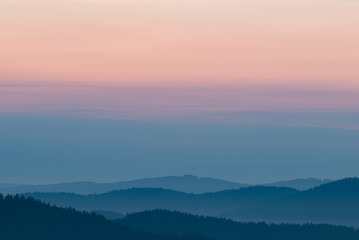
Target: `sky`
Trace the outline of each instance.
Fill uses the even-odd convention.
[[[359,1],[353,0],[177,0],[31,0],[0,0],[0,120],[6,122],[10,119],[22,122],[21,126],[29,126],[34,118],[41,122],[51,119],[53,128],[57,129],[57,119],[69,119],[75,127],[80,121],[101,121],[106,124],[110,121],[117,121],[116,129],[128,121],[140,124],[172,124],[174,129],[166,132],[165,137],[177,133],[183,124],[191,126],[211,127],[228,133],[225,129],[229,127],[256,126],[257,143],[253,141],[251,147],[262,146],[270,140],[260,137],[262,127],[275,127],[287,129],[326,129],[330,131],[359,131]],[[14,154],[2,155],[0,163],[14,171],[8,177],[11,182],[19,182],[20,174],[13,173],[18,169],[27,161],[36,166],[45,162],[30,154],[36,150],[35,146],[25,161],[24,156]],[[36,132],[32,132],[32,140],[25,141],[16,126],[9,125],[15,133],[13,145],[5,145],[10,149],[21,149],[24,145],[16,145],[17,140],[26,145],[34,141],[41,143],[51,142],[57,134],[44,136],[38,140]],[[42,182],[60,180],[91,180],[90,174],[77,172],[64,179],[49,176],[37,179],[31,174],[23,181]],[[307,166],[314,172],[292,172],[293,176],[313,176],[334,177],[345,176],[345,171],[338,175],[332,170],[327,174],[314,171],[317,161]],[[219,176],[210,170],[201,172],[194,166],[172,174],[197,174]],[[273,170],[263,181],[291,177]],[[292,155],[297,155],[306,140],[293,141]],[[149,171],[144,177],[162,175],[172,172],[167,168],[162,171]],[[87,163],[96,169],[102,164],[95,158],[88,157]],[[345,163],[348,175],[352,174],[352,156]],[[318,140],[325,149],[327,140],[325,135],[319,135]],[[316,153],[310,159],[326,158],[324,152]],[[273,150],[268,158],[275,162],[278,156]],[[132,171],[125,179],[140,175]],[[228,178],[235,180],[241,178],[229,173]],[[256,181],[259,176],[254,176],[243,180]],[[271,131],[273,138],[281,137],[275,131]],[[257,159],[252,164],[260,165],[264,163]],[[66,160],[57,160],[58,168]],[[172,155],[180,153],[179,148],[173,150]],[[350,154],[341,149],[336,154]],[[77,162],[75,155],[65,155]],[[182,166],[183,162],[177,159],[176,166]],[[238,160],[238,167],[243,165],[244,160]],[[153,141],[156,145],[161,142],[154,137]],[[106,181],[104,177],[98,176],[97,180]],[[234,147],[225,151],[235,153]],[[7,144],[4,134],[1,141]],[[224,141],[230,146],[232,140]],[[153,157],[158,153],[152,149]],[[117,178],[113,174],[108,180]],[[218,155],[225,150],[218,149]],[[99,154],[104,150],[99,146]]]
[[[359,59],[358,0],[272,0],[198,0],[192,1],[166,0],[121,0],[117,1],[111,0],[55,0],[51,1],[39,0],[28,1],[20,0],[1,0],[0,17],[1,23],[0,72],[2,77],[11,80],[73,81],[116,82],[133,84],[156,83],[169,85],[180,84],[207,83],[220,84],[224,83],[239,84],[316,84],[347,89],[359,88],[357,64]]]
[[[84,119],[44,117],[26,117],[8,116],[0,118],[0,160],[0,182],[47,184],[60,182],[83,181],[110,182],[151,177],[191,174],[201,177],[212,177],[240,182],[257,184],[306,177],[313,177],[325,179],[337,179],[358,176],[359,162],[359,131],[345,130],[330,128],[314,128],[271,126],[245,126],[231,125],[166,123],[104,119]]]

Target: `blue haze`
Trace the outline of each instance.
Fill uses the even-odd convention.
[[[359,131],[324,128],[264,126],[245,126],[204,124],[174,124],[135,122],[115,120],[74,119],[68,118],[9,117],[2,116],[0,120],[0,182],[25,183],[47,183],[81,181],[96,181],[100,182],[119,181],[147,177],[190,174],[219,178],[247,183],[261,183],[300,177],[314,177],[335,179],[352,176],[358,176],[359,162]]]

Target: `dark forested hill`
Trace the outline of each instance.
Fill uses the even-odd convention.
[[[316,240],[320,239],[331,240],[359,240],[359,231],[353,228],[336,226],[307,224],[303,225],[283,224],[279,225],[262,223],[241,223],[219,218],[197,216],[164,210],[156,210],[130,214],[121,220],[110,221],[101,216],[84,212],[80,212],[73,209],[66,209],[48,205],[34,199],[16,196],[10,196],[4,197],[0,194],[0,238],[6,240],[21,240],[25,239],[34,240],[99,240],[198,240],[204,240],[208,239],[219,240],[305,240]]]
[[[132,229],[120,223],[106,220],[104,217],[94,214],[84,213],[76,211],[72,209],[64,209],[47,205],[35,200],[16,196],[14,197],[10,196],[4,197],[0,194],[0,239],[9,240],[22,240],[26,239],[31,240],[95,240],[120,240],[189,240],[205,240],[205,237],[195,236],[179,236],[172,234],[156,234],[146,233]]]
[[[348,240],[355,240],[359,239],[359,231],[352,228],[335,226],[322,224],[321,225],[307,224],[303,225],[285,224],[280,225],[260,223],[241,223],[219,218],[196,216],[182,213],[163,210],[154,210],[137,213],[127,215],[121,222],[126,225],[133,227],[133,228],[155,233],[200,234],[218,240],[281,240],[330,240],[339,240],[343,239]]]

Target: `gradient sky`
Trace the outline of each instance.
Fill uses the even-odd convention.
[[[335,0],[197,0],[193,1],[165,0],[116,1],[110,0],[93,1],[75,0],[34,1],[12,0],[1,0],[0,5],[0,82],[1,86],[0,113],[52,111],[88,112],[82,117],[95,116],[136,119],[143,118],[183,117],[200,112],[208,113],[247,111],[358,112],[359,78],[359,2],[352,0],[339,1]],[[343,124],[333,124],[337,126],[344,128]]]
[[[99,82],[108,81],[128,83],[159,82],[163,84],[186,84],[195,82],[206,83],[221,83],[226,82],[238,84],[258,83],[263,84],[319,84],[347,88],[359,87],[358,78],[359,46],[359,2],[354,0],[223,0],[197,0],[193,1],[167,0],[130,0],[55,0],[51,1],[41,0],[26,1],[22,0],[0,0],[0,73],[2,78],[28,80],[95,81]]]
[[[171,136],[172,131],[177,134],[182,124],[212,126],[220,131],[228,127],[249,125],[254,126],[298,127],[314,127],[351,130],[357,134],[359,124],[359,0],[165,0],[0,0],[0,119],[7,123],[8,118],[22,121],[21,126],[27,126],[28,119],[39,118],[40,123],[49,117],[53,120],[53,128],[57,128],[56,119],[73,119],[74,124],[68,131],[81,124],[75,121],[103,120],[104,125],[110,120],[119,121],[114,130],[126,121],[161,123],[171,123],[175,129],[166,131],[165,136]],[[352,149],[339,148],[333,158],[331,169],[327,174],[321,174],[318,157],[323,162],[327,155],[323,149],[332,148],[335,144],[327,145],[327,134],[316,137],[321,143],[319,152],[314,151],[300,172],[283,175],[274,169],[268,176],[267,180],[290,176],[308,176],[304,169],[313,169],[312,176],[337,177],[352,173],[357,152]],[[21,139],[21,131],[10,125],[15,130],[13,145],[5,145],[10,152],[1,156],[2,169],[11,169],[9,177],[24,174],[26,167],[16,175],[16,170],[27,165],[23,155],[16,155],[17,146],[31,146],[32,142],[44,143],[54,141],[58,133],[38,139],[36,133],[29,139]],[[251,151],[239,154],[231,143],[233,139],[229,137],[225,142],[234,148],[227,149],[231,168],[242,167],[250,160],[238,160],[238,165],[234,164],[234,157],[254,159],[252,165],[264,164],[264,160],[251,156]],[[173,174],[195,173],[216,176],[217,162],[212,170],[200,172],[196,167],[180,168],[182,159],[172,165],[182,170]],[[292,156],[298,155],[307,140],[313,136],[309,134],[289,146]],[[270,138],[262,138],[260,130],[255,130],[256,142],[247,149],[255,149],[256,145],[264,146]],[[279,142],[268,155],[268,160],[276,162],[281,146]],[[340,158],[349,155],[341,174],[335,174]],[[87,162],[97,170],[102,164],[95,158]],[[340,144],[351,146],[352,137],[345,137]],[[171,172],[164,168],[160,171],[149,172],[147,176]],[[88,176],[84,173],[77,178],[75,172],[70,179],[82,180]],[[69,149],[65,156],[76,162],[77,157],[70,158],[73,150]],[[189,146],[194,152],[186,157],[194,159],[200,156]],[[35,149],[30,147],[28,156],[36,157]],[[304,159],[296,158],[288,167],[294,166]],[[45,160],[40,157],[36,166],[43,164]],[[270,136],[277,139],[276,131],[271,131]],[[180,154],[180,148],[173,150],[172,154]],[[289,135],[293,131],[285,128],[279,134],[287,131]],[[161,149],[150,150],[156,156]],[[119,156],[114,148],[112,158]],[[46,181],[46,177],[39,177],[38,181]],[[155,144],[163,143],[154,137]],[[112,162],[107,166],[121,166]],[[57,169],[68,169],[57,164]],[[109,179],[115,179],[116,175],[109,175]],[[129,159],[139,159],[128,154]],[[25,181],[31,181],[31,173]],[[3,135],[0,141],[7,142]],[[99,175],[98,180],[107,180]],[[97,155],[103,150],[100,146]],[[236,179],[234,172],[231,178]]]

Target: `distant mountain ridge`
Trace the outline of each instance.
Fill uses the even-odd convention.
[[[348,178],[319,186],[309,190],[301,191],[290,188],[262,186],[257,186],[217,192],[213,193],[193,194],[157,188],[135,188],[124,190],[112,191],[104,194],[82,195],[70,193],[31,193],[27,195],[58,206],[71,207],[81,210],[95,211],[100,210],[124,214],[146,210],[165,209],[191,213],[201,215],[223,217],[241,221],[263,221],[279,223],[289,222],[296,223],[312,222],[317,223],[343,224],[359,227],[359,178]]]
[[[295,179],[286,181],[282,181],[266,184],[261,184],[264,186],[269,186],[284,187],[293,188],[299,190],[306,190],[334,181],[332,180],[326,179],[308,178],[297,178],[299,179]]]
[[[250,221],[266,221],[278,223],[279,222],[309,222],[319,223],[342,224],[359,227],[359,178],[348,178],[328,183],[305,191],[299,192],[273,200],[259,202],[247,207],[241,207],[234,211],[225,212],[221,215],[235,220]]]
[[[33,192],[68,192],[80,194],[98,194],[105,193],[110,191],[134,188],[160,188],[172,190],[189,193],[198,193],[215,192],[232,189],[236,189],[251,186],[250,184],[245,184],[212,178],[200,178],[190,175],[185,175],[183,176],[173,176],[153,178],[137,179],[138,180],[120,182],[108,183],[80,182],[64,183],[44,185],[22,185],[0,184],[0,192],[4,194],[11,194]],[[268,184],[261,184],[267,186],[285,187],[294,188],[300,190],[306,190],[331,181],[329,180],[323,180],[312,178],[306,179],[296,179],[288,181],[276,182]]]
[[[163,209],[176,210],[184,212],[190,212],[194,214],[217,215],[229,210],[234,210],[241,206],[245,206],[250,205],[256,202],[265,201],[293,194],[299,191],[288,188],[282,188],[257,186],[255,187],[242,188],[235,190],[229,190],[212,193],[197,194],[187,193],[158,188],[135,188],[123,190],[117,190],[102,194],[82,195],[71,193],[42,193],[38,192],[25,194],[28,196],[62,207],[73,207],[79,210],[95,211],[100,210],[116,212],[124,214],[134,212],[157,209]]]

